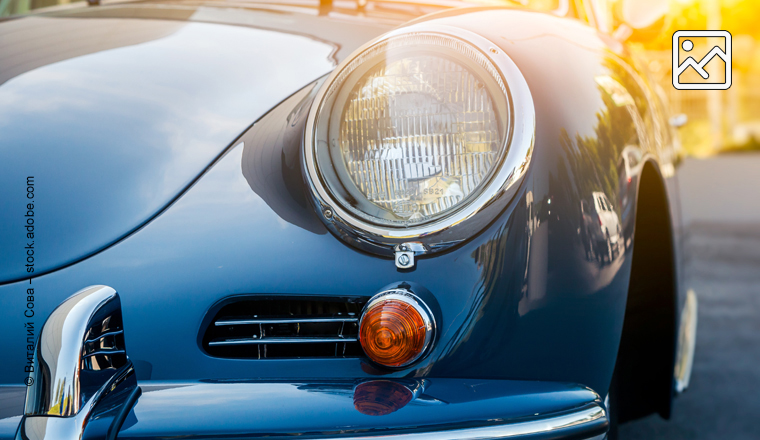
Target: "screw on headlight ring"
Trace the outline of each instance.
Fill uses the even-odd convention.
[[[395,253],[396,265],[399,269],[406,269],[414,267],[415,264],[414,259],[414,252],[402,252],[400,251]]]

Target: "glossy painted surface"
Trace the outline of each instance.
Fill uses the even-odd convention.
[[[578,22],[530,12],[499,10],[442,18],[442,22],[476,31],[500,45],[523,71],[536,107],[536,145],[529,173],[510,205],[497,220],[460,247],[433,257],[419,258],[415,270],[399,271],[391,260],[362,253],[326,231],[304,196],[297,154],[304,119],[315,85],[303,89],[256,124],[178,200],[140,230],[106,250],[69,267],[33,279],[34,286],[46,298],[35,305],[35,321],[38,326],[60,301],[86,285],[101,283],[114,287],[121,295],[128,345],[139,377],[160,380],[204,380],[410,377],[480,378],[578,383],[605,396],[612,374],[623,321],[631,263],[630,231],[623,227],[615,249],[590,245],[583,239],[595,223],[584,220],[580,202],[601,191],[610,202],[609,210],[625,225],[635,199],[618,196],[626,192],[617,166],[625,147],[635,148],[660,169],[670,190],[674,185],[672,153],[663,119],[650,116],[650,98],[623,47]],[[429,355],[417,364],[395,372],[376,370],[363,359],[239,360],[211,358],[203,353],[197,342],[201,323],[210,306],[232,295],[324,295],[368,297],[402,280],[429,291],[439,332]],[[0,286],[0,333],[14,335],[26,304],[25,281]],[[2,342],[8,360],[0,364],[0,383],[19,383],[24,379],[25,343],[20,335]],[[631,173],[632,185],[637,186],[638,174]],[[321,412],[310,421],[318,424]]]
[[[365,435],[487,425],[514,421],[521,418],[539,418],[598,402],[598,396],[589,390],[572,385],[507,381],[442,379],[409,380],[398,381],[330,381],[308,380],[292,382],[206,382],[152,387],[147,383],[141,383],[143,393],[119,434],[119,439],[141,439],[162,438],[167,435],[189,438],[206,438],[221,434],[284,437],[296,435]]]
[[[150,219],[198,176],[241,132],[283,98],[334,68],[334,45],[299,35],[243,27],[198,23],[101,19],[31,17],[1,23],[0,35],[4,48],[0,65],[36,67],[0,84],[0,187],[7,188],[0,195],[0,249],[19,249],[0,253],[0,283],[29,277],[23,252],[28,239],[23,228],[27,176],[35,176],[37,196],[34,213],[37,226],[34,275],[69,264],[109,245]],[[49,31],[56,39],[36,38]],[[70,49],[73,57],[60,59]]]

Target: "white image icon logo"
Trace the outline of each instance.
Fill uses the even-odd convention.
[[[723,30],[716,31],[678,31],[674,33],[672,45],[672,78],[673,86],[679,90],[727,90],[731,85],[731,34]],[[706,67],[712,63],[720,64],[721,59],[725,67],[720,71],[723,80],[713,81]],[[706,47],[710,50],[698,61],[691,53],[695,48],[696,42],[707,42]],[[690,76],[697,79],[686,79]],[[698,74],[697,78],[693,73]]]

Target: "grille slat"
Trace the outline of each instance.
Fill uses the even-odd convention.
[[[108,337],[116,336],[119,335],[123,335],[123,330],[116,330],[118,331],[113,331],[104,333],[98,336],[91,339],[85,340],[85,344],[89,344],[96,343]]]
[[[115,349],[117,350],[102,349],[104,350],[100,350],[85,354],[81,357],[84,358],[82,359],[94,356],[111,356],[117,354],[124,354],[127,352],[124,350]]]
[[[280,318],[278,319],[254,319],[236,320],[226,319],[214,322],[214,326],[244,325],[275,324],[293,324],[302,322],[317,323],[336,322],[340,323],[345,322],[358,322],[358,318]]]
[[[277,344],[300,343],[339,343],[358,342],[358,338],[344,338],[340,337],[332,338],[320,338],[316,337],[312,338],[306,337],[292,337],[284,338],[267,337],[259,339],[230,339],[210,341],[208,346],[235,345],[258,344]]]
[[[361,353],[358,341],[358,327],[359,315],[367,299],[329,299],[321,300],[296,298],[280,299],[247,298],[239,300],[221,307],[205,330],[203,338],[203,347],[210,355],[218,357],[259,359],[270,358],[309,358],[318,357],[327,358],[358,357]]]

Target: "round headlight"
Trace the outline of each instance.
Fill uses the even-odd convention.
[[[392,38],[377,44],[350,63],[329,87],[324,100],[324,111],[318,115],[316,137],[316,163],[328,190],[337,203],[354,215],[374,224],[396,227],[416,226],[439,219],[466,204],[479,193],[507,153],[506,141],[509,130],[510,112],[503,80],[484,54],[457,38],[433,34],[418,34]]]
[[[501,205],[493,202],[506,196],[507,190],[523,175],[532,150],[534,119],[532,101],[524,79],[512,61],[492,43],[475,34],[447,26],[423,23],[393,32],[366,46],[336,69],[319,92],[310,114],[304,153],[305,168],[312,192],[325,220],[339,228],[343,225],[362,235],[357,244],[395,245],[414,237],[424,237],[430,241],[435,234],[466,222],[487,207]],[[453,244],[467,234],[449,232],[443,241]],[[425,249],[442,248],[442,243],[433,243]],[[512,154],[515,138],[518,142],[516,154]],[[482,218],[479,227],[489,220]]]

